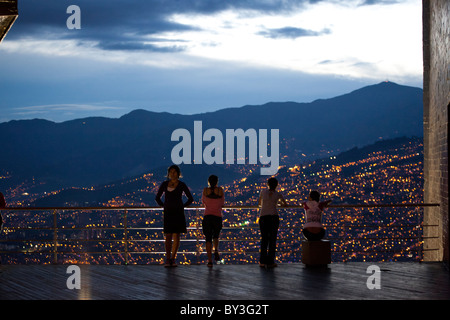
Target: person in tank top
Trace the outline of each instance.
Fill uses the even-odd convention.
[[[282,194],[276,190],[278,183],[277,179],[272,177],[268,179],[268,189],[262,190],[260,193],[258,203],[261,208],[260,209],[259,223],[261,236],[260,247],[260,266],[271,268],[277,266],[275,262],[276,246],[277,236],[279,224],[279,217],[277,207],[280,202],[282,206],[287,206],[286,202]]]
[[[209,188],[204,188],[202,195],[202,202],[205,207],[203,220],[202,223],[202,229],[205,236],[206,249],[208,260],[207,267],[213,267],[212,256],[212,250],[214,246],[214,255],[215,261],[220,261],[219,246],[219,236],[222,229],[222,208],[224,205],[224,192],[222,188],[217,186],[218,182],[218,177],[215,175],[211,175],[208,179]]]
[[[305,223],[303,227],[302,233],[308,240],[313,241],[317,241],[323,239],[325,235],[325,230],[322,224],[323,209],[331,202],[331,200],[325,201],[320,202],[320,193],[317,191],[311,191],[309,196],[309,200],[303,203],[303,206],[305,210]]]

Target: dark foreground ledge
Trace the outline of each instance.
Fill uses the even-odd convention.
[[[255,264],[243,265],[216,265],[212,268],[202,265],[180,265],[175,268],[167,268],[157,265],[80,265],[78,282],[73,271],[68,270],[69,265],[0,265],[0,299],[5,300],[125,300],[303,300],[307,299],[331,300],[340,299],[359,300],[363,299],[390,300],[394,299],[409,300],[417,299],[424,300],[450,300],[450,274],[441,263],[390,262],[330,263],[326,269],[308,268],[301,264],[281,264],[275,269],[264,269]],[[376,289],[377,275],[369,266],[376,266],[380,269],[378,281],[380,289]],[[79,282],[80,289],[67,287]]]

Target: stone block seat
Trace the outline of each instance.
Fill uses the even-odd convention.
[[[325,266],[331,262],[331,245],[329,240],[321,239],[323,240],[316,241],[302,240],[302,263],[308,266]]]

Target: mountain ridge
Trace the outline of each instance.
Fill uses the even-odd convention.
[[[221,130],[242,128],[269,129],[280,129],[280,158],[286,156],[283,161],[303,161],[323,156],[330,152],[344,151],[356,146],[364,146],[380,139],[389,139],[401,136],[423,136],[423,89],[383,82],[328,99],[319,99],[308,103],[286,102],[271,102],[261,105],[249,105],[237,108],[227,108],[212,112],[190,115],[173,114],[166,112],[154,112],[141,109],[134,110],[118,118],[93,117],[73,120],[57,123],[43,119],[14,120],[0,124],[0,135],[5,138],[1,148],[0,168],[10,173],[17,181],[34,178],[50,186],[67,187],[91,186],[125,178],[162,167],[167,167],[171,162],[171,150],[177,142],[171,142],[171,133],[178,128],[184,128],[193,133],[193,121],[202,121],[203,129],[214,128]],[[3,189],[9,185],[4,180],[0,185]]]

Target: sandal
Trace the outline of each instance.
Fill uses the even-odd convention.
[[[218,251],[215,251],[214,253],[214,257],[216,261],[220,261],[220,256]]]

